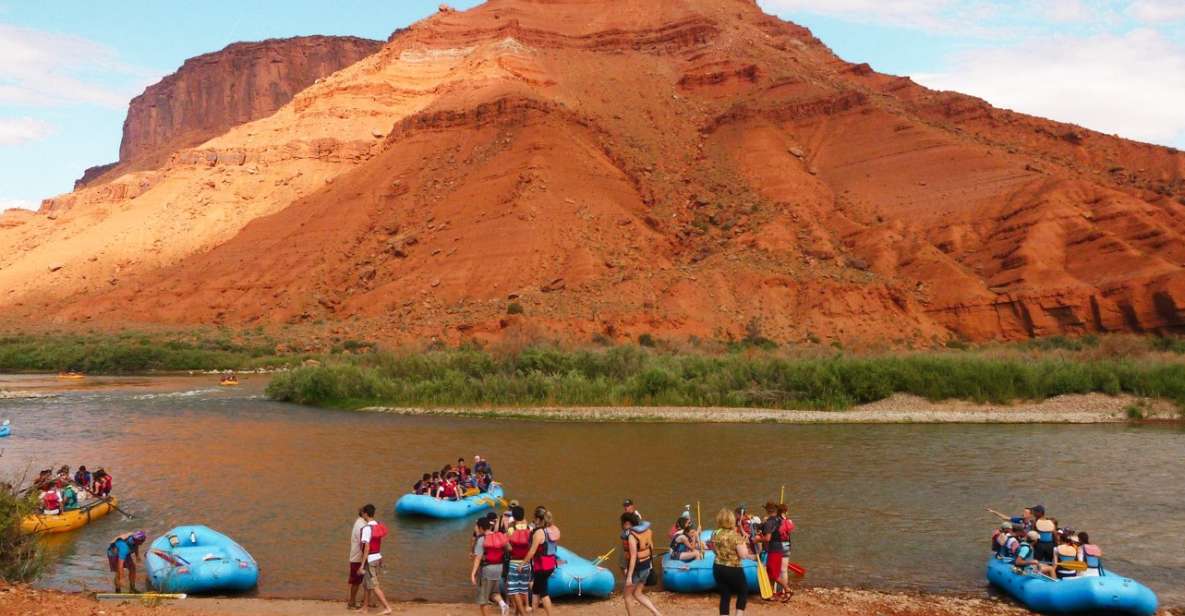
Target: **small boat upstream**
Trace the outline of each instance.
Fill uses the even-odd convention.
[[[81,528],[93,521],[103,517],[117,508],[117,498],[111,497],[84,504],[77,509],[67,510],[61,513],[49,515],[43,514],[34,514],[24,517],[21,522],[21,533],[26,534],[52,534],[70,532]]]

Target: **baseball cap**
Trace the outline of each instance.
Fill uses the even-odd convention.
[[[626,507],[634,505],[633,501],[631,499],[627,498],[623,501],[622,506]]]
[[[1043,514],[1045,513],[1045,509],[1043,505],[1037,505],[1029,508],[1033,513],[1038,513]]]

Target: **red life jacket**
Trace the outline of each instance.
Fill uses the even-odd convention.
[[[786,517],[782,517],[782,520],[779,526],[779,533],[781,536],[781,541],[788,542],[791,534],[795,528],[793,521]]]
[[[494,532],[484,536],[484,540],[483,544],[484,548],[482,565],[491,565],[500,564],[504,561],[505,549],[508,543],[508,538],[506,534],[502,532]]]
[[[531,532],[527,525],[521,523],[513,526],[509,536],[509,542],[511,549],[511,559],[520,561],[524,559],[529,551],[531,540]]]
[[[52,490],[44,493],[43,506],[45,510],[61,510],[61,501],[57,492]]]
[[[451,480],[444,483],[442,490],[444,498],[452,499],[456,497],[457,493],[455,484]]]
[[[377,554],[381,555],[381,548],[382,538],[386,536],[389,530],[382,523],[378,523],[371,526],[370,554]]]

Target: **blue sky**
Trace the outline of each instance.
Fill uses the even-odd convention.
[[[871,63],[879,71],[912,76],[927,86],[970,92],[1000,106],[1081,124],[1103,131],[1185,148],[1185,0],[758,0],[767,11],[809,27],[846,60]],[[378,39],[436,10],[439,0],[213,0],[197,3],[127,0],[103,3],[63,0],[47,3],[0,0],[0,207],[36,207],[40,199],[67,191],[86,167],[116,160],[126,101],[191,57],[238,41],[311,34],[350,34]],[[453,0],[456,8],[473,7],[479,0]]]

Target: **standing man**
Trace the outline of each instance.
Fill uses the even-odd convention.
[[[392,613],[390,606],[381,588],[382,557],[381,550],[382,538],[388,533],[385,526],[374,520],[375,506],[371,504],[367,504],[361,509],[360,516],[367,524],[360,530],[360,539],[362,555],[362,565],[364,572],[364,592],[362,605],[367,606],[370,602],[370,597],[373,592],[385,609],[379,616],[385,616]]]
[[[107,551],[107,556],[110,570],[115,574],[114,581],[114,593],[122,593],[122,577],[124,569],[128,571],[130,593],[138,593],[135,583],[136,579],[136,566],[140,559],[139,549],[146,539],[146,534],[142,529],[131,533],[125,533],[115,537],[109,545]]]
[[[780,586],[782,590],[776,593],[774,599],[783,601],[788,600],[788,582],[782,568],[782,563],[784,556],[784,543],[786,539],[782,525],[782,519],[779,513],[779,505],[770,501],[765,504],[766,518],[762,525],[761,532],[766,554],[766,567],[769,579]]]
[[[368,525],[361,508],[351,530],[349,560],[349,575],[348,580],[349,588],[348,609],[362,609],[363,605],[355,604],[359,588],[364,580],[362,568],[363,559],[361,539],[362,529]]]

